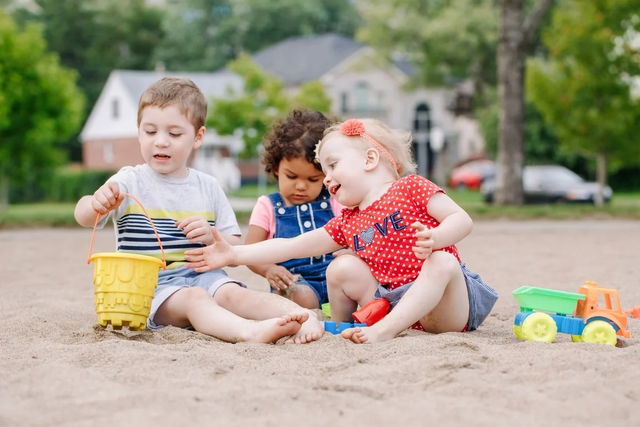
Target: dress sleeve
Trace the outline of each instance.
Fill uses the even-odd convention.
[[[407,179],[403,189],[409,199],[418,207],[426,211],[429,200],[435,194],[439,192],[445,193],[444,190],[431,181],[423,177],[416,175],[410,175]]]
[[[249,221],[249,225],[257,226],[267,231],[269,238],[273,237],[275,229],[275,221],[273,205],[269,197],[263,195],[258,198],[256,204],[253,209]]]

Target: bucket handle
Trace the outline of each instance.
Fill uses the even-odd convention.
[[[148,212],[142,204],[136,197],[131,194],[127,193],[121,193],[126,197],[133,199],[142,209],[153,230],[156,237],[158,241],[160,247],[162,258],[162,266],[163,270],[166,270],[166,259],[164,249],[160,238],[154,223],[153,223]],[[102,215],[98,212],[95,220],[92,232],[87,260],[87,264],[89,264],[93,249],[97,225]]]

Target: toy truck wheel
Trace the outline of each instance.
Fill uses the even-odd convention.
[[[513,325],[513,332],[515,337],[519,340],[526,340],[526,338],[523,333],[522,331],[522,327],[517,325]]]
[[[584,342],[581,335],[572,335],[571,338],[572,342]]]
[[[617,341],[616,332],[612,325],[605,321],[601,320],[595,320],[588,323],[585,327],[582,333],[582,341],[589,343],[605,344],[615,346]]]
[[[555,340],[557,333],[557,326],[554,320],[547,313],[537,312],[528,316],[522,323],[522,332],[525,340],[551,343]]]

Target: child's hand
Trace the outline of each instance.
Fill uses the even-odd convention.
[[[292,286],[295,282],[296,277],[285,268],[278,265],[274,265],[266,271],[265,276],[271,287],[276,290],[286,290],[290,286]]]
[[[92,209],[102,215],[103,215],[116,208],[121,204],[124,199],[124,195],[120,193],[119,186],[117,182],[107,182],[96,191],[92,197],[91,202]]]
[[[416,230],[416,238],[417,238],[415,246],[412,249],[417,258],[422,259],[426,259],[432,253],[434,246],[434,242],[432,234],[434,230],[428,228],[420,222],[415,222],[410,226]]]
[[[191,250],[185,252],[185,260],[189,261],[188,268],[192,268],[197,272],[205,272],[221,268],[225,266],[237,264],[234,248],[224,240],[215,227],[211,227],[211,231],[213,239],[213,244],[208,246]]]
[[[192,216],[177,222],[176,223],[177,228],[183,231],[185,235],[190,242],[202,243],[206,245],[210,245],[214,242],[212,232],[212,228],[206,219],[198,216]]]

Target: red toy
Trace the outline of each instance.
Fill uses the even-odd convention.
[[[355,321],[359,323],[364,323],[368,326],[371,326],[383,318],[390,311],[390,304],[388,300],[384,299],[376,299],[365,305],[355,312],[352,315]]]

